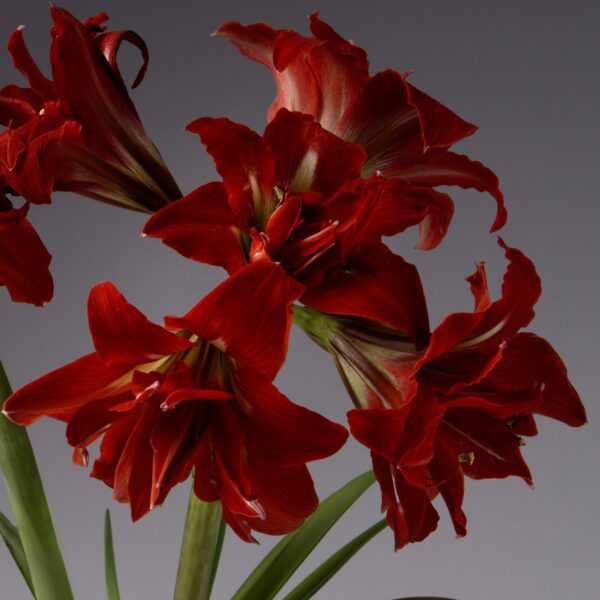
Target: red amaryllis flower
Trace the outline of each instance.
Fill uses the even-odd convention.
[[[51,299],[53,292],[53,284],[49,269],[51,257],[37,233],[26,217],[30,205],[26,204],[19,208],[15,208],[9,199],[0,193],[0,286],[6,286],[13,301],[30,303],[41,306]]]
[[[520,453],[521,436],[537,434],[533,414],[541,414],[577,427],[585,422],[585,411],[567,376],[564,364],[548,342],[530,333],[519,332],[534,316],[533,308],[542,290],[533,264],[519,251],[502,244],[509,262],[502,289],[502,297],[494,302],[490,301],[483,263],[469,279],[475,299],[475,311],[449,315],[429,336],[426,311],[418,274],[407,262],[388,292],[392,296],[405,300],[406,310],[397,317],[400,327],[384,319],[378,322],[328,315],[299,307],[297,322],[322,346],[330,352],[357,408],[348,414],[352,435],[371,450],[374,469],[382,490],[384,511],[395,533],[396,547],[423,539],[437,527],[438,516],[430,501],[440,493],[447,504],[458,535],[466,534],[466,518],[461,508],[464,475],[477,479],[516,475],[531,483],[531,475]]]
[[[225,23],[214,34],[227,38],[246,56],[267,66],[273,74],[278,88],[278,94],[270,109],[269,116],[272,120],[281,108],[310,114],[326,129],[347,140],[362,144],[368,157],[363,167],[363,174],[366,178],[378,171],[387,176],[398,176],[417,186],[456,185],[488,192],[496,198],[498,208],[492,231],[499,229],[507,219],[497,177],[487,168],[463,155],[451,152],[449,148],[475,131],[476,127],[460,118],[450,110],[409,83],[406,75],[390,70],[369,76],[369,63],[365,52],[343,38],[314,14],[309,18],[312,35],[309,39],[291,30],[275,30],[263,23],[246,26],[235,22]]]
[[[224,180],[203,185],[184,198],[162,209],[149,220],[144,229],[146,235],[159,238],[185,256],[199,261],[222,266],[232,274],[249,262],[267,257],[280,263],[291,275],[309,288],[302,301],[317,302],[321,292],[326,293],[331,304],[336,291],[329,289],[327,282],[338,278],[330,272],[337,270],[352,274],[356,291],[362,288],[363,294],[350,294],[349,285],[336,296],[336,313],[351,314],[353,301],[391,312],[364,294],[365,278],[373,278],[373,272],[378,266],[379,287],[385,287],[385,280],[394,270],[395,256],[381,244],[381,235],[392,235],[416,224],[420,225],[420,248],[431,248],[438,244],[447,230],[453,211],[452,203],[447,195],[425,188],[416,188],[402,179],[374,176],[366,180],[360,177],[365,157],[360,145],[345,141],[325,130],[308,116],[282,109],[267,127],[262,137],[245,127],[224,119],[203,118],[192,123],[187,129],[199,133]],[[361,268],[364,261],[371,265],[369,275]]]
[[[49,203],[52,190],[72,191],[102,201],[149,213],[182,196],[156,148],[146,133],[129,95],[117,65],[116,56],[122,42],[129,42],[140,50],[144,62],[133,85],[137,86],[143,78],[148,60],[147,46],[138,35],[130,31],[107,31],[103,25],[109,16],[102,13],[81,23],[65,10],[52,6],[50,10],[54,23],[50,56],[52,80],[45,77],[28,52],[21,27],[11,35],[8,46],[15,66],[27,79],[29,87],[9,85],[0,90],[0,123],[6,127],[0,135],[0,190],[23,195],[30,203]]]
[[[50,7],[54,24],[50,57],[53,80],[47,79],[34,62],[25,45],[22,26],[11,35],[8,46],[15,66],[27,79],[29,86],[8,85],[0,89],[0,124],[5,128],[0,134],[0,194],[20,195],[33,204],[50,203],[52,190],[72,191],[101,201],[144,212],[152,212],[182,195],[156,148],[145,132],[117,66],[116,55],[122,42],[130,42],[141,51],[144,61],[133,87],[141,83],[148,61],[148,53],[144,41],[132,31],[107,31],[102,24],[109,18],[103,13],[81,23],[64,9]],[[5,281],[13,298],[41,305],[52,297],[52,284],[46,269],[50,259],[41,242],[26,220],[8,236],[5,226],[0,245],[0,281]],[[4,201],[5,211],[9,201]]]
[[[115,499],[130,503],[134,521],[163,502],[170,489],[194,472],[194,491],[203,501],[222,501],[224,518],[243,539],[251,541],[251,530],[280,534],[295,529],[316,508],[318,501],[306,463],[335,453],[346,441],[347,430],[315,413],[290,402],[271,383],[284,360],[291,321],[291,304],[302,290],[281,268],[266,260],[244,268],[215,290],[182,318],[167,318],[167,330],[149,321],[109,283],[99,284],[91,290],[88,307],[90,328],[96,351],[47,375],[16,392],[7,401],[3,410],[13,421],[26,425],[45,415],[68,422],[67,439],[75,449],[74,461],[83,464],[87,463],[87,446],[101,437],[100,454],[90,474],[113,488]]]

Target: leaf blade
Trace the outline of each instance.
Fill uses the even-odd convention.
[[[107,509],[105,513],[104,526],[104,549],[106,590],[108,600],[120,600],[120,594],[119,590],[113,542],[113,537],[110,511]]]
[[[35,594],[28,563],[17,528],[11,522],[1,511],[0,513],[0,535],[3,539],[7,547],[22,575],[34,598]]]
[[[332,555],[311,573],[287,595],[285,596],[284,600],[307,600],[311,598],[365,545],[380,532],[387,527],[387,523],[384,518],[361,533],[345,545]]]
[[[350,507],[375,481],[373,471],[366,471],[329,496],[298,530],[284,537],[259,564],[248,577],[230,600],[253,600],[257,598],[264,600],[271,600],[287,582],[316,546],[339,519]]]

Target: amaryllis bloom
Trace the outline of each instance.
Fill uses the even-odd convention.
[[[328,287],[335,270],[352,275],[355,290],[364,289],[376,268],[379,287],[386,287],[385,279],[394,268],[395,257],[381,242],[382,235],[392,235],[418,223],[420,227],[419,247],[425,249],[435,247],[446,233],[453,211],[452,201],[447,195],[428,189],[413,186],[402,179],[374,176],[364,180],[361,175],[366,155],[360,145],[345,141],[324,129],[308,116],[282,109],[266,128],[262,137],[248,128],[225,119],[201,118],[187,128],[199,134],[224,181],[203,185],[182,199],[162,209],[149,220],[144,229],[146,235],[156,237],[188,258],[224,267],[232,274],[251,261],[268,258],[279,263],[288,273],[308,288],[302,300],[317,303],[322,290],[329,302],[337,302],[336,313],[352,314],[354,302],[386,310],[372,299],[344,290],[334,299],[335,291]],[[363,263],[370,263],[370,273],[364,274]]]
[[[585,411],[568,378],[564,364],[548,342],[531,333],[519,332],[532,320],[541,289],[540,280],[531,261],[518,251],[502,244],[509,262],[499,300],[492,302],[488,292],[484,265],[478,264],[476,273],[468,279],[475,298],[474,312],[450,314],[430,335],[422,290],[415,267],[406,263],[388,292],[406,307],[404,312],[397,315],[396,323],[336,316],[298,307],[296,321],[322,347],[330,352],[357,408],[348,414],[352,435],[371,450],[374,469],[383,494],[383,509],[395,534],[396,548],[423,539],[437,527],[438,515],[430,501],[440,493],[447,505],[458,535],[466,534],[466,518],[461,508],[465,475],[475,479],[518,476],[531,483],[531,474],[521,455],[522,437],[537,434],[533,414],[541,414],[577,427],[585,423]]]
[[[291,30],[276,30],[263,23],[245,26],[236,22],[225,23],[214,34],[227,38],[246,56],[267,66],[275,78],[278,94],[269,111],[269,118],[274,119],[281,107],[311,115],[326,129],[347,140],[358,143],[365,149],[367,158],[362,169],[363,176],[368,177],[379,171],[385,176],[401,177],[411,184],[428,188],[443,185],[454,185],[488,192],[495,197],[498,207],[492,231],[499,229],[506,222],[506,213],[497,178],[489,169],[463,155],[450,151],[451,146],[473,133],[477,128],[462,119],[443,105],[409,83],[406,75],[389,69],[370,76],[368,58],[363,50],[340,36],[315,13],[310,18],[311,37],[305,37]]]
[[[0,89],[0,123],[4,128],[0,135],[0,195],[19,195],[32,204],[50,203],[52,190],[71,191],[100,201],[143,212],[152,212],[180,197],[181,193],[153,143],[146,134],[117,66],[117,53],[122,42],[130,42],[142,52],[143,64],[132,87],[142,82],[148,60],[148,53],[144,41],[132,31],[107,31],[103,24],[109,18],[103,13],[81,23],[65,10],[52,6],[50,10],[54,23],[50,56],[52,79],[48,79],[35,64],[25,45],[22,26],[11,35],[8,46],[15,66],[26,78],[29,86],[8,85]],[[0,280],[14,281],[9,288],[22,290],[12,294],[13,299],[40,304],[50,299],[53,289],[47,272],[49,260],[39,239],[25,221],[19,231],[0,243],[0,262],[3,266]],[[14,249],[17,234],[23,245],[17,254]],[[29,281],[29,292],[23,293],[24,281]]]
[[[53,292],[53,282],[49,270],[51,257],[36,231],[26,217],[30,205],[25,204],[19,208],[14,207],[9,199],[0,193],[0,286],[6,286],[13,301],[30,303],[41,306],[51,299]]]
[[[91,291],[88,304],[89,324],[96,351],[48,374],[16,392],[6,401],[4,411],[13,421],[26,425],[46,415],[67,422],[67,440],[74,448],[74,462],[86,465],[89,445],[102,438],[91,474],[111,487],[117,500],[130,503],[134,521],[164,501],[170,489],[194,472],[194,491],[203,501],[222,501],[224,519],[244,540],[252,540],[251,530],[279,534],[296,529],[319,503],[306,463],[335,453],[347,439],[345,428],[291,402],[271,384],[285,357],[292,314],[291,305],[302,289],[278,266],[262,260],[239,271],[181,318],[167,317],[166,329],[149,321],[109,283],[98,284]]]

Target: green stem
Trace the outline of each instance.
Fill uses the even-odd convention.
[[[208,600],[211,592],[223,542],[224,528],[221,517],[221,506],[219,502],[206,503],[198,499],[195,494],[192,485],[184,530],[174,596],[174,600]]]
[[[67,574],[57,540],[39,472],[29,438],[25,429],[14,424],[1,413],[0,418],[0,465],[7,492],[29,567],[37,600],[72,600],[72,594]],[[0,405],[11,393],[11,389],[5,372],[0,361]]]
[[[329,352],[331,347],[330,339],[340,330],[340,325],[332,318],[328,315],[307,307],[298,305],[294,305],[293,322],[299,327],[320,346],[324,349]]]

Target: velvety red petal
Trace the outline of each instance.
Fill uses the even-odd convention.
[[[475,479],[502,478],[513,475],[523,478],[527,483],[532,484],[531,474],[520,453],[520,438],[514,434],[504,420],[496,419],[477,409],[448,409],[440,427],[447,443],[452,449],[454,455],[462,460],[461,464],[463,472],[468,476]]]
[[[13,421],[22,425],[28,425],[44,416],[53,416],[68,419],[67,413],[72,413],[87,402],[107,396],[118,391],[114,384],[127,370],[116,367],[108,367],[98,354],[92,353],[49,373],[16,391],[5,403],[4,412]]]
[[[585,410],[577,393],[569,380],[567,370],[561,358],[547,341],[531,333],[519,333],[508,342],[501,361],[480,385],[483,389],[491,388],[501,394],[505,392],[508,396],[512,391],[537,389],[541,397],[540,402],[530,410],[515,410],[512,414],[533,412],[553,418],[572,426],[580,426],[586,422]]]
[[[499,186],[499,181],[496,175],[488,168],[478,161],[474,161],[463,155],[443,150],[431,150],[423,158],[410,164],[404,164],[397,169],[393,168],[383,172],[389,175],[399,175],[407,179],[413,184],[429,186],[454,185],[467,189],[471,188],[481,192],[487,192],[496,200],[497,208],[495,219],[490,229],[491,233],[503,227],[507,219],[507,213],[504,203],[504,198]]]
[[[112,31],[104,32],[96,37],[96,42],[115,73],[122,79],[117,62],[117,54],[121,45],[124,41],[128,42],[138,49],[142,56],[143,62],[131,87],[136,88],[143,80],[146,72],[149,60],[149,56],[148,49],[143,39],[137,33],[129,31]]]
[[[392,236],[402,232],[411,226],[419,225],[419,240],[415,248],[423,250],[433,249],[439,244],[446,234],[454,211],[453,201],[448,195],[434,190],[411,185],[404,180],[394,178],[382,182],[380,192],[371,206],[368,217],[368,221],[361,235],[367,239],[371,237]]]
[[[519,250],[507,247],[503,240],[498,240],[509,262],[503,281],[501,298],[490,304],[485,279],[485,272],[481,263],[477,264],[477,272],[469,278],[476,302],[476,310],[472,313],[455,313],[446,317],[433,333],[425,353],[416,368],[443,355],[444,368],[445,372],[459,373],[468,363],[469,353],[498,352],[503,341],[508,340],[529,323],[534,317],[534,307],[541,293],[541,283],[532,262]],[[473,372],[470,376],[472,380],[464,379],[465,384],[480,378],[482,373]],[[489,358],[484,357],[480,367],[485,367]],[[472,365],[476,371],[479,367],[476,359]],[[493,366],[495,360],[492,356],[489,368]],[[449,353],[451,349],[465,351]]]
[[[164,207],[149,219],[144,228],[144,235],[161,239],[167,245],[186,257],[201,262],[224,267],[230,274],[245,266],[246,261],[239,237],[240,233],[235,224],[235,217],[229,205],[226,190],[221,183],[214,182],[201,186],[183,198]]]
[[[324,129],[309,116],[281,109],[265,129],[264,140],[271,148],[276,159],[275,180],[277,184],[296,192],[311,191],[321,192],[327,195],[332,193],[346,181],[360,176],[365,157],[364,150],[358,145],[343,140]]]
[[[277,390],[266,377],[248,369],[236,369],[236,395],[244,399],[250,406],[248,413],[245,417],[249,439],[256,445],[262,445],[265,451],[270,454],[273,464],[281,466],[296,466],[332,455],[340,449],[346,441],[348,434],[344,427],[328,420],[317,413],[295,404]]]
[[[467,520],[466,516],[462,509],[462,505],[464,494],[464,478],[459,460],[451,440],[447,440],[446,429],[442,427],[436,439],[434,459],[431,461],[430,468],[433,478],[438,481],[438,488],[447,506],[454,525],[457,536],[465,536],[467,532],[466,528]],[[466,455],[462,461],[469,461],[470,457]]]
[[[5,285],[13,301],[30,303],[38,306],[42,306],[51,300],[53,293],[53,283],[49,268],[51,257],[37,233],[28,220],[24,219],[14,225],[8,226],[4,230],[0,220],[0,286]],[[0,219],[8,214],[0,211]]]
[[[26,46],[23,35],[24,26],[21,26],[13,32],[9,39],[8,45],[8,49],[12,56],[15,68],[24,75],[32,89],[45,99],[50,100],[54,99],[56,95],[53,83],[45,77],[31,56]]]
[[[408,100],[417,110],[420,123],[424,150],[426,151],[432,148],[448,148],[463,139],[471,135],[477,130],[476,126],[465,121],[452,111],[411,84],[407,84]]]
[[[292,304],[302,293],[303,287],[288,276],[281,267],[267,260],[262,260],[248,265],[233,275],[207,296],[182,318],[168,317],[166,323],[168,327],[188,330],[197,334],[200,338],[214,342],[241,364],[257,369],[272,378],[280,368],[285,358],[292,319]]]
[[[113,284],[109,282],[95,284],[90,292],[88,303],[88,312],[89,324],[95,347],[99,355],[110,365],[132,367],[145,362],[150,362],[171,354],[188,349],[192,344],[185,338],[178,336],[151,322],[136,308],[129,304]]]
[[[270,201],[273,195],[273,188],[275,184],[274,158],[269,147],[259,135],[245,126],[233,122],[228,119],[200,118],[189,124],[187,130],[198,134],[215,162],[217,170],[223,178],[224,184],[229,194],[229,199],[233,212],[241,225],[245,226],[252,215],[260,213],[264,204]]]
[[[383,325],[407,334],[420,345],[428,338],[429,330],[428,317],[424,295],[418,273],[415,267],[393,253],[382,244],[362,253],[351,256],[347,268],[331,271],[319,286],[308,288],[302,297],[302,302],[311,307],[326,313],[359,317],[373,320]]]

